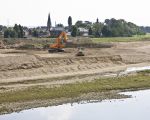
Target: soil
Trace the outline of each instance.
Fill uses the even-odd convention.
[[[77,52],[77,48],[66,48],[64,53],[50,53],[46,50],[41,51],[37,50],[26,50],[4,49],[0,49],[0,87],[8,89],[14,89],[22,87],[32,86],[39,85],[53,85],[71,83],[73,82],[91,80],[99,77],[106,76],[109,74],[117,74],[121,71],[125,70],[127,67],[134,66],[142,66],[149,65],[150,61],[150,41],[140,41],[138,42],[134,42],[112,43],[114,47],[108,48],[85,48],[84,52],[85,56],[79,57],[75,56]],[[25,84],[26,81],[28,81],[28,84]]]
[[[107,48],[85,48],[84,52],[85,56],[80,57],[76,56],[77,48],[66,48],[64,53],[50,53],[46,50],[27,50],[5,49],[0,49],[0,93],[11,90],[16,90],[23,89],[28,87],[37,86],[46,86],[50,87],[77,82],[90,81],[102,77],[117,77],[120,72],[125,70],[129,67],[134,66],[150,66],[150,41],[140,41],[138,42],[125,42],[111,43],[113,47]],[[32,102],[36,104],[33,100]],[[19,103],[14,103],[17,104],[19,105]],[[20,108],[16,109],[19,110]]]

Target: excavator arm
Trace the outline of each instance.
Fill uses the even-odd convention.
[[[60,32],[62,33],[58,36],[59,37],[55,39],[55,43],[50,45],[49,47],[50,49],[49,50],[50,54],[52,52],[62,52],[65,51],[61,49],[65,47],[64,43],[66,43],[68,39],[67,34],[66,36],[66,32]]]

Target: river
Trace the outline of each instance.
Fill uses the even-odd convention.
[[[150,120],[150,90],[140,90],[142,91],[138,91],[121,93],[120,94],[132,95],[132,97],[130,98],[124,99],[120,99],[106,100],[99,102],[93,102],[89,103],[85,101],[83,102],[70,104],[70,103],[57,106],[44,107],[31,109],[22,111],[17,113],[13,113],[4,115],[0,115],[0,120]]]

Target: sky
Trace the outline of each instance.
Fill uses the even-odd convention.
[[[140,26],[150,26],[150,13],[149,15],[150,7],[150,0],[0,0],[0,23],[1,25],[12,26],[16,23],[16,24],[20,24],[24,26],[46,26],[47,24],[48,14],[49,12],[51,16],[52,26],[55,26],[55,21],[58,25],[58,23],[63,23],[61,24],[67,25],[68,17],[71,16],[72,18],[73,24],[78,20],[95,22],[97,18],[98,18],[100,22],[104,22],[105,19],[115,18],[118,19],[124,19],[129,22],[132,22]]]

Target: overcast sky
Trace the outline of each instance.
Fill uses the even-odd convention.
[[[88,20],[93,22],[96,21],[96,18],[99,18],[99,21],[103,22],[106,18],[114,18],[119,19],[121,18],[134,23],[138,25],[145,26],[150,26],[150,13],[149,15],[150,7],[150,0],[0,0],[0,24],[5,25],[14,25],[15,23],[20,24],[24,26],[45,26],[47,23],[48,14],[50,11],[52,23],[53,27],[54,26],[56,20],[56,23],[61,23],[65,25],[67,25],[68,16],[72,16],[73,24],[78,20],[82,20],[84,21]]]

